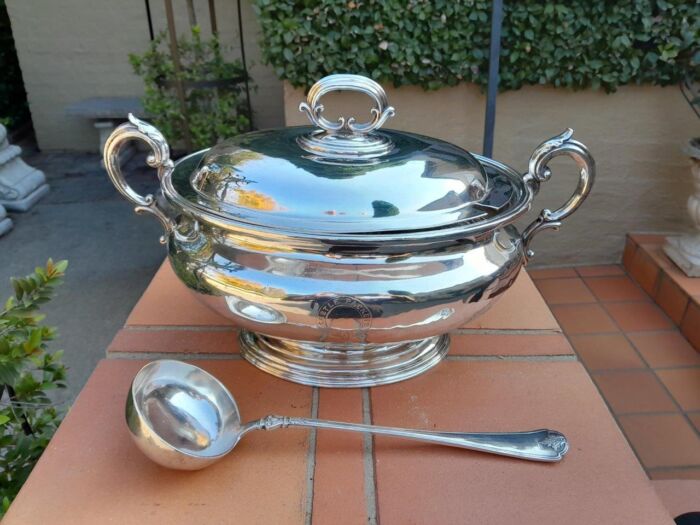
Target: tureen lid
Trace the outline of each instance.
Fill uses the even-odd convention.
[[[444,141],[399,131],[378,129],[395,112],[380,85],[365,77],[344,74],[327,76],[312,87],[305,102],[299,106],[315,125],[247,133],[221,143],[205,152],[194,172],[174,172],[173,188],[183,197],[227,219],[289,231],[330,234],[360,234],[412,232],[464,225],[468,229],[502,215],[510,215],[529,198],[523,179],[508,170],[486,169],[483,163],[468,152]],[[322,96],[334,90],[353,90],[369,95],[374,101],[369,123],[357,123],[355,119],[340,117],[336,123],[323,118]]]

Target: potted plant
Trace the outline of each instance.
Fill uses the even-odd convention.
[[[130,54],[129,59],[134,71],[145,80],[144,109],[153,123],[164,133],[168,140],[188,149],[199,149],[210,146],[218,141],[250,130],[251,122],[246,106],[244,84],[247,76],[240,60],[230,61],[224,58],[217,35],[207,40],[202,39],[200,27],[195,25],[191,29],[191,38],[179,38],[177,44],[179,71],[169,49],[165,32],[161,33],[152,41],[148,51],[141,55]],[[178,91],[181,87],[184,100],[184,109]]]

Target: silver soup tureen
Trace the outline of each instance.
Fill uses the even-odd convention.
[[[541,144],[530,157],[528,173],[522,175],[506,165],[466,151],[447,142],[410,133],[379,128],[395,113],[380,85],[366,77],[344,74],[325,77],[311,88],[306,102],[299,105],[314,125],[247,133],[172,162],[165,137],[154,127],[131,116],[107,140],[104,152],[105,167],[115,187],[142,212],[153,213],[162,223],[171,264],[176,274],[203,302],[241,327],[241,354],[253,364],[270,373],[300,383],[330,387],[374,386],[413,377],[438,363],[448,350],[448,334],[485,310],[509,288],[530,256],[530,241],[540,230],[555,228],[581,204],[591,190],[596,168],[586,146],[572,139],[571,129]],[[578,186],[569,200],[556,211],[545,210],[521,233],[512,223],[528,211],[541,183],[551,178],[548,162],[560,154],[573,158],[579,170]],[[143,140],[152,151],[147,164],[157,169],[163,196],[139,195],[126,183],[119,166],[119,150],[131,139]],[[366,93],[374,102],[369,123],[341,117],[336,123],[323,117],[322,96],[338,89]]]

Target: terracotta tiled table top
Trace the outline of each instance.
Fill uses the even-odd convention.
[[[301,386],[269,376],[243,361],[238,354],[235,326],[199,305],[164,265],[107,351],[110,358],[100,363],[5,518],[3,524],[48,523],[165,523],[363,524],[462,523],[672,524],[671,520],[592,383],[529,277],[524,272],[509,292],[483,317],[453,334],[450,356],[427,374],[401,383],[369,389],[320,389]],[[172,472],[152,464],[132,445],[123,420],[123,404],[130,380],[144,361],[164,355],[192,360],[215,375],[235,393],[245,420],[273,413],[433,429],[492,431],[551,427],[563,431],[571,441],[571,453],[560,464],[539,464],[442,447],[326,431],[285,430],[252,433],[224,460],[201,472]]]

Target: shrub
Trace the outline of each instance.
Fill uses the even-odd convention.
[[[55,263],[50,258],[44,268],[37,268],[33,274],[21,279],[13,279],[14,295],[7,300],[0,312],[0,384],[2,388],[2,402],[0,406],[0,499],[2,503],[0,515],[4,514],[46,447],[62,419],[62,413],[49,398],[49,392],[57,388],[65,388],[66,369],[61,362],[62,351],[49,352],[46,344],[56,336],[56,329],[40,324],[45,316],[38,314],[39,307],[50,300],[67,267],[67,260]]]
[[[491,1],[487,0],[283,0],[254,0],[264,34],[261,40],[264,59],[275,68],[276,74],[296,86],[309,86],[326,74],[338,72],[352,72],[391,82],[397,86],[409,84],[431,89],[455,85],[463,81],[486,85],[488,77]],[[624,84],[637,83],[671,84],[680,81],[688,72],[697,78],[700,55],[697,47],[700,40],[700,10],[693,0],[635,0],[614,3],[606,0],[546,1],[522,0],[504,3],[500,82],[501,89],[516,89],[528,84],[549,84],[577,89],[601,87],[609,92]]]
[[[187,118],[183,113],[174,85],[177,76],[165,33],[159,34],[151,43],[149,50],[142,55],[130,54],[129,59],[135,73],[143,77],[145,84],[144,111],[170,142],[183,141],[185,125],[189,128],[193,146],[197,149],[208,147],[222,139],[237,135],[250,129],[250,120],[245,110],[245,95],[241,87],[245,77],[241,62],[224,60],[219,42],[215,36],[206,41],[202,40],[199,26],[194,26],[189,39],[182,37],[177,40],[181,66],[180,77],[185,87]]]

